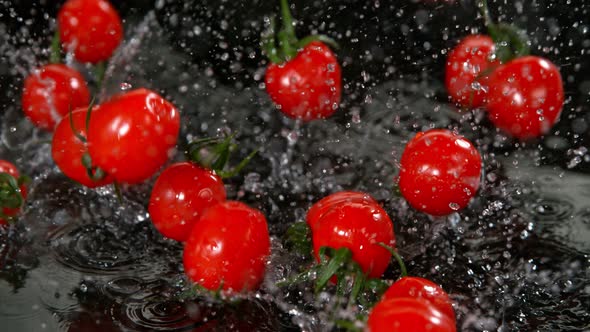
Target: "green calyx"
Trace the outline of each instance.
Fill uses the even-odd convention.
[[[224,138],[203,138],[189,143],[186,153],[187,159],[213,171],[222,178],[229,178],[238,174],[250,161],[257,153],[258,149],[253,151],[236,166],[230,169],[226,169],[231,155],[239,146],[232,141],[236,134],[232,134]]]
[[[6,216],[3,212],[4,208],[16,209],[22,207],[24,203],[24,198],[23,194],[20,189],[20,186],[26,183],[30,182],[30,178],[26,176],[22,176],[17,179],[13,176],[7,173],[2,172],[0,175],[0,218],[8,220],[12,220],[10,216]]]
[[[278,283],[278,287],[289,286],[299,283],[313,280],[316,294],[326,289],[332,277],[336,276],[336,292],[339,297],[348,297],[348,303],[359,303],[367,308],[373,305],[389,287],[389,283],[385,280],[374,278],[369,278],[359,265],[352,257],[352,251],[347,248],[336,249],[328,247],[321,247],[318,253],[319,262],[301,273],[289,279]],[[310,231],[308,225],[304,222],[297,222],[292,224],[286,233],[286,244],[300,253],[309,255],[312,249]],[[376,244],[388,250],[396,260],[401,270],[401,277],[407,276],[407,270],[401,257],[394,249],[383,243]]]
[[[278,64],[288,61],[297,55],[298,51],[314,41],[321,41],[338,49],[338,44],[332,39],[324,35],[311,35],[299,40],[296,35],[295,30],[295,24],[287,0],[281,0],[281,6],[282,27],[277,33],[275,30],[275,17],[266,18],[267,28],[263,33],[261,45],[264,52],[271,62]],[[277,46],[278,39],[278,48]]]
[[[496,24],[492,19],[488,7],[487,0],[479,0],[477,4],[479,11],[483,18],[489,34],[495,45],[495,58],[499,60],[501,63],[505,63],[513,59],[527,55],[530,53],[530,41],[525,31],[513,25],[500,22]]]

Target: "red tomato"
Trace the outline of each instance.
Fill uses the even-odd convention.
[[[319,262],[319,252],[322,247],[329,247],[334,249],[347,248],[351,250],[352,257],[370,277],[377,278],[381,276],[389,264],[391,254],[384,248],[378,245],[380,241],[394,248],[395,240],[392,222],[387,214],[380,205],[368,200],[360,200],[358,201],[343,201],[339,204],[333,206],[330,210],[325,212],[312,229],[312,240],[315,257]]]
[[[328,46],[320,42],[312,42],[305,47],[290,61],[280,64],[270,64],[266,71],[265,80],[266,89],[272,100],[279,106],[281,111],[289,117],[308,121],[316,119],[327,118],[335,112],[340,102],[341,94],[341,70],[336,58]]]
[[[562,79],[558,68],[548,60],[534,56],[526,56],[511,61],[497,69],[490,78],[490,85],[489,100],[487,106],[490,120],[499,128],[519,139],[537,137],[547,133],[557,121],[561,112],[564,101],[564,93]]]
[[[421,298],[426,300],[432,304],[437,310],[446,315],[454,321],[455,319],[455,313],[450,299],[448,295],[440,286],[429,280],[418,277],[403,277],[390,286],[381,299],[386,300],[396,298],[402,298],[406,297],[415,298]]]
[[[0,160],[0,173],[6,173],[18,180],[20,176],[19,172],[15,165],[5,160]],[[11,217],[17,215],[21,208],[2,208],[2,213],[6,216]],[[25,185],[21,185],[19,188],[23,199],[26,199],[27,193],[27,189]],[[4,225],[7,224],[7,221],[0,217],[0,225]]]
[[[437,216],[446,215],[466,207],[479,188],[480,183],[482,162],[480,154],[470,141],[448,130],[434,129],[418,133],[406,146],[401,159],[399,179],[399,187],[403,196],[412,207],[423,212]]]
[[[79,140],[74,134],[71,127],[69,114],[67,114],[58,125],[55,130],[52,141],[52,156],[55,163],[67,177],[87,187],[92,188],[106,185],[113,182],[112,177],[108,175],[101,180],[95,181],[88,176],[86,168],[82,165],[82,156],[88,152],[87,144]],[[86,122],[87,108],[80,108],[71,113],[74,126],[78,133],[85,137],[87,136],[86,127]],[[99,106],[94,106],[91,116],[95,114],[99,111]]]
[[[221,286],[224,290],[236,292],[249,291],[258,288],[264,278],[266,261],[270,252],[270,241],[266,219],[260,211],[251,208],[241,202],[227,201],[209,208],[195,224],[185,245],[183,259],[185,272],[191,280],[210,290],[216,290]]]
[[[226,192],[221,178],[209,170],[189,162],[182,162],[170,166],[161,173],[153,187],[149,204],[149,212],[154,225],[164,236],[179,241],[186,241],[192,228],[208,208],[218,203],[226,200]]]
[[[36,69],[25,79],[22,97],[22,105],[25,115],[38,127],[51,131],[60,120],[64,116],[72,109],[88,105],[90,98],[90,94],[83,76],[75,70],[67,66],[60,64],[51,64]]]
[[[469,35],[462,40],[448,55],[446,66],[445,85],[452,101],[464,107],[476,108],[484,105],[489,90],[488,75],[488,71],[499,65],[499,61],[492,59],[495,49],[494,42],[490,37],[483,35]]]
[[[308,226],[313,230],[318,221],[322,218],[325,213],[329,211],[334,207],[343,204],[355,202],[365,202],[377,205],[379,204],[370,195],[361,192],[345,191],[341,191],[325,197],[313,204],[311,208],[307,211],[306,219]]]
[[[60,38],[63,47],[68,51],[72,51],[76,59],[81,62],[96,63],[107,60],[111,56],[122,40],[123,30],[121,19],[118,14],[109,1],[103,0],[68,0],[61,8],[58,14],[57,21]]]
[[[168,159],[170,151],[175,147],[180,127],[180,121],[179,114],[175,107],[156,93],[146,89],[138,89],[119,95],[101,105],[100,111],[92,115],[88,132],[88,144],[90,155],[94,163],[105,171],[113,176],[116,181],[132,184],[142,182],[158,171]]]
[[[404,298],[395,298],[381,301],[372,309],[367,322],[368,332],[456,332],[456,327],[454,320],[439,311],[427,301],[421,298],[409,297]]]

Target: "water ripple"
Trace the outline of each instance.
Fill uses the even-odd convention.
[[[91,224],[68,224],[54,231],[50,236],[50,246],[56,261],[69,268],[91,274],[116,274],[140,271],[148,267],[144,262],[147,254],[145,236],[144,232],[135,232],[126,230],[109,221]]]
[[[534,216],[534,218],[542,222],[550,223],[555,222],[562,222],[567,219],[571,217],[574,213],[575,207],[571,202],[558,198],[554,197],[545,197],[540,199],[535,203],[531,205],[532,209],[531,210]]]

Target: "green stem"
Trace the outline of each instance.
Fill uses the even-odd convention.
[[[56,30],[52,39],[50,53],[50,62],[52,63],[56,63],[56,64],[61,62],[61,54],[60,37],[59,32],[56,28]]]
[[[241,171],[251,160],[258,152],[258,149],[257,149],[253,151],[245,158],[235,167],[232,169],[228,171],[219,170],[215,172],[219,175],[219,176],[225,179],[225,178],[229,178],[234,176],[241,172]]]
[[[325,287],[332,276],[345,264],[352,258],[352,252],[347,248],[341,248],[336,250],[334,254],[319,274],[314,292],[318,293]]]
[[[400,255],[391,247],[384,243],[380,242],[377,244],[390,252],[391,254],[396,260],[397,261],[401,271],[401,277],[403,277],[407,276],[407,270],[405,265]]]
[[[86,137],[81,134],[77,129],[75,126],[73,118],[71,105],[69,105],[69,115],[68,113],[69,118],[69,122],[72,132],[77,139],[81,142],[85,144],[87,141]]]
[[[87,112],[85,120],[85,125],[86,133],[87,131],[88,133],[91,116],[93,109],[95,101],[95,96],[93,96],[87,109]]]
[[[97,88],[99,92],[102,88],[106,71],[107,63],[107,61],[102,61],[97,64],[96,65],[94,70],[96,75],[97,87]]]
[[[484,24],[488,27],[492,25],[494,25],[494,23],[489,12],[489,8],[487,2],[487,0],[478,0],[477,7],[484,20]]]
[[[366,277],[364,273],[358,264],[355,264],[354,271],[355,269],[353,286],[352,288],[349,299],[349,303],[354,303],[354,302],[358,297],[360,293],[364,288],[366,279]]]
[[[269,18],[269,22],[268,27],[262,36],[262,47],[264,52],[269,59],[273,63],[277,63],[277,64],[281,62],[276,46],[275,33],[276,35],[275,28],[275,17],[273,16]]]
[[[293,41],[296,40],[296,36],[294,26],[294,21],[292,15],[290,11],[290,8],[287,0],[281,0],[281,8],[283,24],[283,29],[285,33],[289,39],[289,41]]]
[[[120,187],[119,183],[116,180],[115,182],[114,180],[113,185],[117,199],[119,203],[123,203],[123,198]]]
[[[287,60],[293,58],[297,53],[297,47],[296,49],[297,39],[294,27],[293,20],[287,0],[281,0],[282,23],[283,23],[281,31],[280,30],[278,34],[279,46]]]

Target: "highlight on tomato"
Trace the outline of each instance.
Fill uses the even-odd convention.
[[[441,312],[427,300],[419,297],[395,297],[397,298],[386,299],[379,302],[372,309],[369,315],[367,323],[367,328],[368,332],[406,332],[410,331],[415,332],[455,332],[456,328],[455,321]]]
[[[57,18],[57,22],[59,35],[63,48],[67,51],[73,53],[75,59],[81,62],[86,62],[95,64],[109,59],[122,40],[123,34],[123,25],[118,13],[109,1],[105,0],[67,0],[60,9]]]
[[[451,131],[444,129],[432,129],[415,135],[407,144],[401,158],[398,183],[401,194],[411,206],[417,210],[436,216],[446,215],[465,208],[476,194],[479,188],[482,174],[482,160],[479,152],[469,140]]]
[[[489,79],[489,74],[501,63],[495,57],[495,44],[491,37],[484,35],[470,35],[465,37],[452,49],[447,58],[445,73],[445,86],[452,101],[457,104],[463,107],[476,108],[483,106],[487,100],[487,95],[490,88]]]
[[[184,246],[183,259],[185,273],[192,281],[205,288],[213,291],[222,290],[232,293],[247,292],[257,289],[263,281],[266,268],[266,262],[270,253],[270,240],[266,218],[259,210],[250,207],[243,203],[235,201],[226,201],[207,209],[192,229],[189,237]]]
[[[90,98],[90,93],[83,76],[79,72],[72,68],[62,64],[50,64],[35,69],[25,78],[21,102],[24,113],[34,125],[45,130],[52,131],[57,124],[70,110],[88,105]]]
[[[226,192],[221,178],[211,170],[190,162],[180,162],[167,167],[159,176],[152,189],[148,210],[152,221],[157,230],[166,237],[179,241],[186,241],[190,234],[193,227],[200,219],[208,208],[226,200]]]
[[[174,105],[156,93],[147,89],[136,89],[116,96],[100,105],[100,111],[92,115],[88,130],[88,148],[92,163],[110,175],[118,182],[132,184],[141,182],[151,177],[166,163],[176,144],[180,127],[180,116]]]
[[[421,298],[427,301],[439,311],[455,321],[455,313],[452,304],[452,302],[447,293],[437,284],[427,279],[416,277],[405,276],[392,284],[382,296],[382,300],[408,297]]]
[[[490,89],[486,108],[488,112],[489,118],[494,125],[515,138],[523,140],[538,137],[548,133],[558,120],[564,104],[564,91],[562,79],[558,68],[550,61],[544,58],[535,56],[525,56],[513,60],[501,66],[493,72],[489,79]]]

